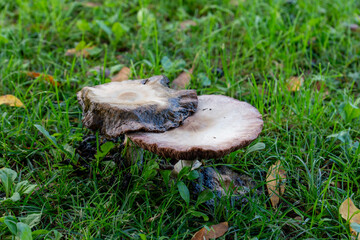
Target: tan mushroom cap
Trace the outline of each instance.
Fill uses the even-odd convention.
[[[78,100],[83,109],[83,123],[85,127],[94,130],[100,130],[100,133],[108,137],[116,137],[124,133],[143,130],[144,131],[162,132],[172,128],[177,127],[189,116],[196,111],[197,105],[197,96],[195,90],[176,90],[172,89],[167,86],[169,81],[165,76],[155,76],[147,79],[122,81],[123,82],[113,82],[92,87],[84,87],[81,91],[77,93]]]
[[[128,137],[136,144],[145,149],[162,156],[171,158],[189,160],[200,159],[219,158],[236,150],[246,146],[256,139],[262,130],[263,124],[262,117],[258,110],[249,104],[226,96],[218,95],[203,95],[198,97],[198,107],[196,113],[186,119],[180,127],[161,133],[153,133],[137,132],[128,134]]]

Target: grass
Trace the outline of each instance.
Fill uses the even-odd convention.
[[[86,2],[58,0],[14,1],[0,0],[0,95],[15,94],[25,105],[25,109],[0,105],[0,165],[15,170],[21,178],[37,185],[33,193],[17,201],[0,204],[0,216],[22,217],[35,213],[41,213],[41,220],[32,230],[56,230],[63,235],[63,239],[188,239],[204,225],[228,221],[231,229],[221,239],[257,239],[350,238],[349,225],[338,213],[339,206],[348,196],[353,199],[356,206],[360,206],[360,148],[355,144],[360,138],[359,117],[351,119],[344,109],[344,104],[351,103],[359,105],[360,81],[359,63],[360,33],[350,24],[360,24],[360,4],[357,0],[289,1],[280,0],[228,1],[135,1],[101,1],[95,6],[88,6]],[[225,165],[254,179],[264,194],[247,194],[248,203],[244,205],[232,202],[230,195],[216,201],[214,210],[203,204],[195,206],[196,198],[192,197],[188,206],[181,197],[175,183],[165,184],[163,169],[159,170],[158,157],[148,152],[144,153],[144,163],[126,167],[112,159],[106,159],[110,165],[98,164],[96,160],[85,163],[72,153],[90,132],[81,125],[81,110],[74,94],[85,86],[91,86],[109,81],[103,73],[90,76],[86,73],[95,66],[103,66],[115,72],[123,66],[131,67],[133,78],[143,78],[158,74],[165,74],[172,80],[185,69],[190,69],[194,64],[195,68],[189,88],[197,89],[198,94],[223,94],[248,102],[259,109],[263,116],[264,126],[262,134],[253,144],[261,142],[267,144],[264,150],[245,154],[246,149],[237,151],[221,159],[206,161],[206,166]],[[281,160],[288,177],[284,194],[277,209],[272,209],[266,189],[266,172],[277,160]],[[79,43],[96,47],[89,58],[64,56],[67,50],[75,47]],[[39,78],[33,79],[24,74],[28,70],[52,75],[61,85],[57,87]],[[305,82],[297,92],[288,91],[287,82],[292,76],[303,76]],[[194,209],[209,216],[209,221],[190,215]],[[186,20],[193,20],[197,25],[181,29],[179,24]],[[223,68],[224,76],[218,78],[212,69]],[[11,239],[11,232],[2,230],[0,238]],[[97,135],[94,146],[101,147],[101,136]],[[165,67],[166,56],[171,62],[171,67]],[[327,137],[344,131],[342,137]],[[191,181],[185,178],[184,182],[189,186]],[[42,132],[35,125],[42,126]]]

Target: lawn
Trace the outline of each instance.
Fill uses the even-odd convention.
[[[220,239],[350,239],[349,221],[339,215],[339,206],[349,196],[360,207],[360,109],[360,2],[356,0],[234,0],[214,1],[210,0],[170,1],[129,0],[125,1],[107,0],[95,2],[58,0],[0,0],[0,95],[12,94],[22,101],[24,107],[0,105],[0,167],[11,168],[15,184],[26,179],[28,189],[14,197],[15,186],[10,183],[7,190],[3,179],[0,185],[0,239],[15,239],[16,231],[30,227],[35,239],[189,239],[202,227],[223,222],[229,222],[229,230]],[[193,69],[189,89],[195,89],[198,95],[209,94],[226,95],[249,103],[258,109],[263,116],[264,127],[260,136],[250,146],[265,144],[265,148],[250,152],[248,147],[234,152],[220,159],[205,160],[199,173],[208,167],[226,166],[238,173],[252,178],[257,186],[243,196],[246,201],[235,201],[230,190],[224,197],[214,199],[214,204],[196,204],[197,196],[191,191],[188,205],[180,195],[177,182],[182,181],[190,190],[194,182],[189,173],[174,179],[168,178],[169,170],[164,170],[164,166],[175,162],[144,151],[142,160],[132,164],[126,163],[126,148],[123,144],[123,137],[107,140],[100,134],[84,128],[82,124],[82,111],[75,94],[84,87],[105,83],[125,66],[131,69],[131,80],[164,74],[172,81],[181,73]],[[287,176],[285,190],[277,207],[272,207],[266,185],[267,170],[280,159]],[[111,151],[103,157],[100,150],[104,142],[113,142]],[[97,71],[100,66],[108,71]]]

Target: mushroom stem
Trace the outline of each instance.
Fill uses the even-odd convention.
[[[140,166],[142,166],[143,160],[143,154],[144,150],[143,149],[138,147],[134,144],[132,142],[127,136],[128,135],[125,135],[124,144],[125,148],[124,149],[125,153],[124,154],[126,162],[126,166],[130,166],[136,163]]]

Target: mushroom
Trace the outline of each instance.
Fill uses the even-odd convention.
[[[122,81],[123,82],[113,82],[92,87],[84,87],[81,91],[77,93],[78,100],[83,109],[83,123],[85,127],[94,130],[98,130],[107,137],[116,137],[121,134],[133,131],[147,131],[162,132],[172,128],[178,127],[186,118],[196,111],[197,105],[197,96],[195,90],[175,90],[168,87],[169,80],[164,76],[155,76],[147,79]]]
[[[127,135],[134,143],[143,148],[164,157],[174,158],[178,160],[189,160],[218,158],[246,146],[256,139],[262,130],[263,124],[262,117],[258,110],[249,104],[226,96],[218,95],[203,95],[198,97],[198,107],[196,113],[186,119],[180,127],[172,129],[162,133],[136,132]]]

